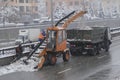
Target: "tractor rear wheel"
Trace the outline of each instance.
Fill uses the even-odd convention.
[[[67,52],[63,53],[63,61],[66,62],[69,60],[70,56],[69,51],[65,51]]]

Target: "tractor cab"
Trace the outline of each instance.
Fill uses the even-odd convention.
[[[72,12],[58,21],[55,25],[56,26],[50,27],[47,29],[46,41],[47,39],[47,45],[44,49],[39,55],[41,58],[42,56],[41,60],[38,65],[37,68],[40,68],[38,69],[42,68],[43,64],[46,63],[53,65],[55,64],[57,59],[56,57],[59,56],[56,54],[62,54],[63,60],[64,62],[68,61],[70,57],[69,53],[70,52],[68,47],[67,49],[67,40],[66,42],[67,38],[66,33],[66,29],[71,22],[72,22],[77,18],[81,16],[87,12],[85,11],[80,11],[79,13],[73,14],[76,12],[74,11]],[[60,26],[62,27],[58,27],[58,26],[63,20],[67,19],[68,17],[69,19],[65,21],[63,25]],[[73,17],[70,17],[71,16]]]
[[[46,47],[47,51],[53,51],[58,52],[62,51],[66,49],[66,30],[64,28],[60,27],[50,27],[52,28],[48,28],[47,33],[48,33],[47,38],[47,49]]]

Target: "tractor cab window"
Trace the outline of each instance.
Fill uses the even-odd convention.
[[[56,31],[48,31],[48,42],[55,42],[56,35]]]
[[[62,30],[58,32],[58,43],[60,43],[64,40],[66,40],[66,34],[65,30]]]
[[[52,49],[54,49],[56,44],[56,33],[58,32],[49,30],[48,33],[48,43],[47,48]]]

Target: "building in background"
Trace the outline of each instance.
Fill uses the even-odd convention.
[[[19,18],[25,17],[23,16],[27,16],[28,18],[28,16],[32,18],[37,18],[38,16],[38,5],[37,7],[38,3],[37,2],[39,1],[36,0],[1,0],[0,3],[0,5],[1,9],[5,9],[2,11],[5,11],[6,7],[14,7],[18,9],[17,15],[21,17]]]
[[[20,14],[33,15],[31,16],[36,17],[38,9],[37,4],[37,0],[11,0],[13,1],[13,5],[17,7],[19,7]]]
[[[55,16],[56,12],[55,14],[56,9],[58,10],[57,6],[58,7],[59,6],[63,7],[64,10],[66,8],[65,12],[70,12],[67,10],[87,10],[88,12],[88,13],[87,17],[100,18],[107,18],[105,17],[112,18],[118,18],[118,15],[120,18],[120,0],[53,0],[53,5],[52,3],[53,7],[53,11],[54,11],[53,13]],[[47,17],[48,16],[52,15],[51,14],[51,3],[50,1],[52,0],[45,0],[46,6]],[[59,13],[60,12],[62,11],[58,11],[58,13],[61,15],[61,13]]]
[[[88,12],[87,17],[91,17],[95,18],[98,17],[102,18],[109,17],[111,18],[113,15],[113,17],[117,17],[120,16],[120,0],[113,0],[115,1],[111,0],[52,0],[54,2],[52,3],[53,9],[53,14],[54,18],[60,18],[69,13],[73,11],[74,10],[87,10]],[[15,19],[18,17],[19,18],[24,18],[20,21],[26,20],[24,21],[31,20],[34,18],[39,18],[45,16],[50,17],[51,15],[51,0],[4,0],[0,0],[0,18],[4,18],[1,20],[6,20],[6,17],[7,19],[9,15],[11,17],[7,20],[10,22],[11,21],[16,21],[19,19]],[[11,13],[11,15],[9,14],[6,13]],[[12,13],[14,12],[15,14]]]

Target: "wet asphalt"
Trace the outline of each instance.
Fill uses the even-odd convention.
[[[17,72],[8,74],[1,76],[0,75],[0,80],[120,80],[120,48],[120,39],[116,39],[118,40],[113,40],[113,43],[110,48],[109,52],[101,51],[101,53],[99,55],[95,56],[84,55],[80,56],[71,56],[69,62],[63,62],[62,57],[59,57],[57,61],[57,64],[53,66],[46,66],[42,69],[36,72]]]

